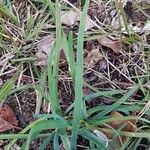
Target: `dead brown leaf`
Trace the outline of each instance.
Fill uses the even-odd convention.
[[[122,131],[126,131],[135,132],[136,130],[136,122],[133,120],[127,121],[129,120],[125,121],[121,121],[120,120],[116,121],[113,121],[108,125],[112,126],[115,130],[116,129],[120,128],[123,124],[125,125],[122,129]],[[123,115],[118,112],[114,111],[115,112],[112,112],[108,115],[115,117],[122,117]]]
[[[68,26],[73,27],[76,25],[77,25],[77,23],[80,19],[80,13],[79,12],[71,11],[73,10],[70,11],[62,12],[61,17],[61,23]],[[94,27],[95,25],[88,19],[86,19],[85,30],[86,31]]]
[[[4,104],[4,105],[0,110],[0,133],[3,132],[8,131],[6,130],[15,129],[13,128],[18,129],[22,129],[18,127],[18,122],[15,114],[10,106],[6,104]]]
[[[80,19],[80,14],[76,12],[72,11],[65,11],[67,12],[62,12],[61,19],[61,23],[64,24],[68,26],[74,26],[76,22]]]
[[[137,124],[136,126],[137,120],[127,120],[123,121],[119,120],[117,121],[113,121],[108,124],[112,127],[112,128],[116,130],[120,128],[121,126],[125,126],[121,129],[121,131],[132,132],[136,132],[137,128]],[[116,143],[114,144],[118,146],[120,145],[121,147],[121,143],[125,143],[128,138],[127,136],[120,136],[116,138],[114,142]],[[113,117],[122,117],[123,115],[116,111],[114,111],[109,114],[109,115]],[[113,136],[112,134],[107,134],[109,133],[105,134],[110,138],[114,137]],[[111,145],[111,143],[110,143],[110,147],[113,147],[114,149],[114,145]],[[137,114],[135,113],[131,114],[134,116]]]
[[[113,40],[108,37],[102,37],[98,39],[99,44],[100,44],[111,49],[116,53],[118,53],[122,50],[122,46],[121,41],[117,40]]]
[[[11,124],[16,125],[14,126],[18,126],[18,122],[16,116],[14,112],[10,106],[6,104],[3,104],[5,105],[1,108],[0,113],[0,117],[7,121]]]
[[[94,66],[97,62],[103,58],[102,54],[99,52],[99,49],[93,49],[92,51],[88,53],[87,57],[85,59],[85,66],[88,68],[90,68]]]
[[[52,35],[48,35],[48,36],[43,37],[43,39],[38,42],[37,47],[37,51],[36,56],[38,60],[36,61],[35,65],[40,66],[45,66],[47,63],[48,55],[52,48],[54,44],[55,39],[54,38]]]
[[[0,133],[7,131],[14,128],[14,125],[13,127],[10,123],[6,121],[2,118],[0,118]]]

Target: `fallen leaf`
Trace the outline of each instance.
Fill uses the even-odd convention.
[[[80,22],[80,13],[79,12],[71,11],[73,10],[69,11],[62,12],[61,17],[61,23],[68,26],[73,27],[78,24],[77,23],[79,20]],[[86,21],[85,27],[85,31],[86,31],[96,26],[88,19]]]
[[[132,132],[136,132],[137,128],[136,124],[137,122],[137,120],[115,120],[117,121],[113,121],[107,124],[110,126],[114,129],[117,130],[121,127],[123,126],[123,129],[122,127],[121,131]],[[115,138],[117,139],[114,139],[115,144],[114,145],[111,143],[108,145],[114,149],[117,148],[114,146],[118,146],[116,147],[119,148],[117,147],[122,145],[120,144],[124,144],[128,138],[127,136],[119,136],[117,137]],[[123,115],[116,111],[114,111],[110,113],[109,116],[116,117],[122,117]],[[109,135],[107,132],[106,134],[109,138],[113,138],[113,135],[109,133]],[[133,113],[132,116],[135,116],[136,114],[137,113]]]
[[[85,26],[85,30],[83,31],[86,31],[96,26],[91,22],[91,21],[87,19],[86,22]]]
[[[107,47],[111,49],[116,53],[119,53],[122,49],[122,45],[120,41],[118,40],[113,40],[107,37],[102,37],[98,39],[99,44],[101,44],[103,46]]]
[[[5,104],[4,105],[1,109],[0,112],[0,133],[3,132],[7,131],[11,129],[20,129],[22,128],[18,127],[18,122],[15,114],[9,105]]]
[[[108,124],[115,129],[117,129],[125,122],[123,121],[119,121],[121,120],[117,121],[113,121]],[[114,111],[115,112],[111,112],[109,115],[109,116],[116,117],[122,117],[123,115],[118,112]]]
[[[137,123],[133,120],[127,121],[129,120],[125,121],[117,120],[119,121],[113,121],[108,125],[111,125],[114,129],[118,129],[119,128],[124,124],[126,125],[122,128],[122,131],[126,131],[135,132],[136,130],[136,124],[134,123]],[[123,115],[118,112],[114,111],[115,112],[112,112],[108,115],[115,117],[122,117]]]
[[[38,52],[37,51],[36,56],[38,59],[35,63],[36,66],[46,66],[48,57],[47,54],[42,53]]]
[[[14,129],[14,126],[10,124],[10,123],[6,121],[2,118],[0,116],[0,133],[7,131],[11,129]]]
[[[75,25],[75,24],[80,18],[80,14],[71,10],[72,11],[68,11],[62,12],[61,17],[61,23],[67,25],[67,26],[71,26]]]
[[[43,38],[43,39],[38,42],[37,47],[37,54],[36,52],[37,62],[36,60],[35,65],[40,66],[46,66],[49,52],[50,52],[54,44],[55,40],[53,36],[49,35],[44,37]]]
[[[85,66],[88,68],[90,68],[94,66],[97,62],[103,58],[102,54],[99,52],[99,49],[93,49],[92,51],[88,53],[87,57],[85,59]]]
[[[0,113],[0,117],[7,121],[11,124],[15,126],[18,126],[18,122],[16,116],[14,112],[10,106],[6,104],[3,104],[5,105],[1,108]]]

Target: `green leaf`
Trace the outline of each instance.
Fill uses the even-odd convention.
[[[25,146],[25,149],[28,150],[29,148],[30,143],[36,138],[38,134],[44,130],[51,129],[60,129],[64,128],[69,127],[69,123],[68,125],[67,121],[57,120],[42,120],[38,122],[32,127],[32,129],[30,131],[27,141],[26,145],[27,146],[23,145],[23,150]]]
[[[94,93],[88,94],[90,95],[85,95],[84,98],[84,100],[88,101],[89,100],[93,98],[100,97],[101,96],[105,96],[106,97],[111,96],[117,94],[122,94],[126,92],[125,90],[112,90],[108,91],[102,91]]]
[[[73,122],[73,126],[71,140],[71,149],[75,150],[76,149],[77,141],[78,130],[80,125],[79,124],[80,120],[87,117],[86,114],[86,109],[85,104],[83,100],[83,66],[83,50],[84,32],[85,25],[87,18],[87,13],[89,5],[90,0],[86,0],[83,10],[82,17],[81,15],[80,21],[78,37],[77,44],[77,62],[76,66],[75,83],[75,96],[74,107]]]
[[[67,41],[67,39],[64,33],[64,31],[62,36],[63,36],[62,40],[63,38],[62,42],[62,46],[64,50],[65,54],[67,58],[68,63],[70,68],[68,69],[70,69],[72,80],[73,78],[73,83],[75,83],[75,76],[76,68],[74,56],[73,47],[73,42],[72,35],[70,32],[68,39]]]
[[[86,138],[91,142],[97,145],[100,149],[104,150],[108,150],[110,149],[106,147],[106,144],[101,141],[100,138],[99,138],[93,133],[91,131],[84,128],[83,128],[79,130],[79,135],[81,135],[81,136]]]
[[[25,37],[26,41],[35,40],[35,39],[39,33],[43,28],[45,26],[46,22],[49,17],[49,14],[45,16],[42,20],[42,21],[37,24],[38,25],[34,27],[34,30]]]
[[[54,143],[54,150],[59,150],[59,143],[58,139],[59,141],[59,136],[57,132],[56,132],[54,136],[53,145]]]
[[[93,118],[102,118],[104,116],[118,107],[125,101],[137,90],[138,90],[139,86],[135,85],[137,86],[135,86],[129,90],[129,91],[124,94],[124,96],[123,96],[118,100],[114,103],[107,108],[109,109],[106,109],[94,116]]]
[[[13,13],[12,10],[11,12],[9,8],[5,6],[3,2],[0,2],[0,14],[4,15],[8,17],[17,24],[19,24],[18,19]]]
[[[65,134],[61,135],[63,134],[60,134],[61,139],[63,143],[63,145],[66,150],[71,150],[71,146],[70,141],[67,135]]]
[[[55,11],[56,15],[56,42],[49,55],[48,60],[48,66],[47,64],[48,70],[48,78],[49,90],[49,94],[51,102],[52,113],[55,113],[60,115],[61,113],[61,108],[59,103],[58,92],[58,71],[59,57],[61,46],[62,41],[61,32],[61,24],[60,20],[61,22],[60,15],[60,6],[57,1],[56,8],[56,13]]]
[[[127,104],[123,104],[114,109],[116,111],[125,112],[123,113],[128,112],[137,112],[135,111],[139,112],[142,111],[143,107],[145,106],[143,102],[143,104],[139,104],[131,102],[133,103],[129,104],[131,103]],[[91,108],[87,111],[89,116],[90,116],[95,113],[97,113],[104,110],[109,109],[110,106],[108,105],[104,105],[106,106],[103,105],[101,106],[99,106]],[[150,115],[150,110],[149,110],[145,112],[145,114]]]
[[[14,85],[15,81],[15,78],[17,77],[12,77],[10,80],[6,81],[6,82],[2,87],[0,90],[0,101],[4,101],[2,100],[7,97],[11,91]]]
[[[138,138],[134,140],[127,148],[127,150],[132,150],[130,149],[134,150],[137,150],[137,148],[141,142],[142,138]],[[121,146],[121,150],[122,150],[126,149],[124,147],[122,148]]]
[[[41,145],[40,144],[39,150],[43,150],[47,148],[46,147],[49,143],[50,145],[50,142],[54,136],[54,133],[50,133],[50,135],[45,139]]]

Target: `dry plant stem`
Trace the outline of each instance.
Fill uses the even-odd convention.
[[[16,100],[18,104],[20,112],[22,112],[21,104],[20,104],[17,94],[15,94]]]
[[[2,66],[1,70],[0,71],[0,76],[5,75],[3,73],[5,69],[9,68],[10,67],[11,67],[10,63],[9,65],[9,60],[13,58],[13,54],[11,51],[10,53],[4,54],[3,55],[0,59],[0,66]],[[13,68],[14,67],[12,67],[12,68]]]
[[[149,100],[141,111],[138,115],[140,117],[142,117],[145,113],[147,111],[150,109],[150,100]]]
[[[7,71],[1,74],[0,73],[0,77],[4,75],[11,74],[17,71],[17,68],[14,68],[14,69]]]
[[[17,88],[19,88],[21,81],[21,77],[22,79],[23,74],[26,70],[26,67],[24,70],[20,69],[23,71],[20,72],[17,84]]]
[[[35,89],[36,95],[36,105],[35,114],[39,114],[40,112],[42,101],[42,97],[40,93],[41,92],[39,92],[36,90]]]
[[[119,70],[120,69],[116,68],[116,66],[110,62],[107,58],[104,59],[114,68],[122,75],[132,83],[136,84],[135,83],[134,81],[133,81]]]
[[[29,65],[30,73],[32,78],[32,82],[35,86],[35,78],[34,77],[32,67],[30,62]]]

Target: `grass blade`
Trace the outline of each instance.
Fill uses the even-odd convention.
[[[51,133],[44,141],[41,145],[40,144],[39,150],[43,150],[47,148],[46,147],[50,142],[54,136],[54,133]]]
[[[63,32],[63,36],[62,34],[63,38],[62,45],[66,56],[67,58],[70,70],[72,79],[73,79],[74,84],[75,82],[75,75],[76,69],[74,57],[73,48],[73,42],[72,35],[70,32],[68,39],[67,41],[67,39],[64,33]]]
[[[69,127],[68,123],[66,121],[58,120],[54,120],[50,119],[52,120],[42,120],[38,122],[34,125],[30,131],[27,141],[25,148],[26,146],[26,150],[30,149],[29,148],[30,143],[34,140],[41,131],[48,129],[64,128]]]
[[[81,136],[86,138],[91,142],[97,145],[100,149],[105,150],[109,150],[104,143],[100,141],[100,138],[99,138],[89,130],[82,128],[84,129],[80,129],[79,131],[79,135],[81,135]]]
[[[1,13],[6,16],[8,17],[18,25],[19,23],[17,17],[12,13],[14,12],[10,11],[11,10],[2,3],[4,2],[0,2],[0,13]]]
[[[48,62],[48,75],[49,89],[49,93],[51,101],[52,112],[57,114],[61,114],[61,109],[59,104],[58,95],[58,69],[59,59],[59,55],[61,47],[61,24],[60,19],[61,21],[60,16],[60,6],[57,1],[56,8],[56,42],[49,55]]]
[[[136,86],[132,88],[127,92],[125,93],[123,97],[122,97],[113,104],[108,107],[108,109],[106,109],[101,112],[92,118],[101,118],[107,114],[108,113],[112,111],[118,107],[119,106],[125,101],[137,90],[138,90],[139,86],[136,85]]]
[[[83,84],[83,47],[84,35],[84,31],[86,19],[88,9],[90,0],[86,0],[83,10],[82,16],[81,16],[80,20],[79,31],[77,43],[77,64],[76,68],[75,85],[75,97],[74,108],[73,121],[73,125],[71,141],[71,149],[76,149],[77,140],[77,136],[79,127],[79,123],[84,114],[81,114],[85,111],[85,107],[83,103],[83,90],[82,92]]]
[[[105,96],[106,97],[111,96],[117,94],[121,94],[127,92],[124,90],[113,90],[109,91],[102,91],[94,93],[88,94],[90,95],[85,95],[84,98],[84,100],[88,101],[89,100],[93,98],[100,97],[101,96]]]
[[[59,150],[59,140],[58,142],[59,138],[57,131],[54,136],[53,145],[54,143],[54,150]]]
[[[0,101],[4,101],[2,100],[7,96],[8,96],[12,89],[14,85],[16,79],[15,78],[17,77],[13,77],[5,83],[0,90]]]

